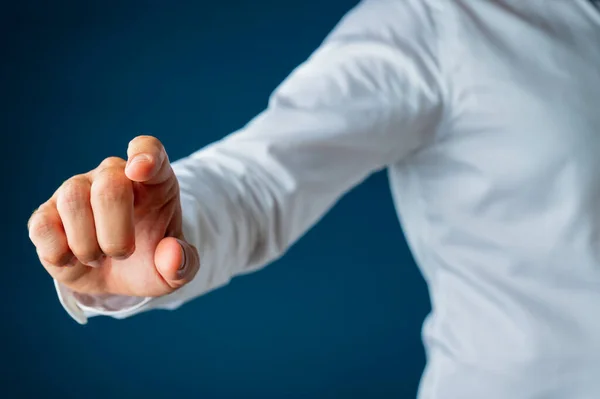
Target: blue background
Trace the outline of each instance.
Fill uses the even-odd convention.
[[[378,173],[348,195],[281,260],[258,273],[235,279],[229,286],[193,301],[174,312],[154,311],[122,321],[95,317],[83,328],[70,319],[60,306],[49,277],[44,272],[27,237],[26,222],[31,212],[71,175],[93,169],[105,156],[124,156],[128,140],[141,133],[157,135],[175,160],[239,128],[265,107],[271,90],[298,64],[305,59],[356,1],[345,0],[261,1],[234,2],[112,1],[3,2],[0,6],[1,74],[2,202],[1,237],[3,259],[1,284],[2,331],[0,384],[7,397],[108,398],[414,398],[425,360],[419,330],[429,307],[426,287],[406,247],[391,201],[385,173]]]

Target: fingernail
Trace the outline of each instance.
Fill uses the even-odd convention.
[[[119,261],[123,261],[128,259],[131,255],[132,254],[127,254],[129,255],[119,256],[113,256],[112,259]]]
[[[102,257],[98,259],[87,263],[87,265],[94,268],[98,268],[101,267],[102,261],[104,260],[104,256],[102,256]]]
[[[139,154],[128,160],[127,166],[129,166],[138,163],[142,163],[149,162],[151,161],[151,157],[149,155],[145,154]]]
[[[183,244],[180,240],[177,240],[179,244],[181,253],[181,263],[178,269],[178,276],[182,278],[186,271],[186,254],[184,249]]]

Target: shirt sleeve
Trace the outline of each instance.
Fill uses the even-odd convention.
[[[431,141],[444,113],[443,89],[438,59],[436,30],[432,15],[435,11],[420,0],[408,1],[371,0],[362,2],[347,14],[314,53],[290,74],[272,94],[265,110],[239,130],[173,164],[181,189],[184,230],[187,239],[200,250],[201,269],[192,282],[172,294],[159,298],[95,297],[76,295],[57,284],[60,300],[73,317],[82,324],[91,316],[102,314],[122,318],[150,309],[173,309],[202,294],[226,284],[235,276],[258,270],[279,257],[332,207],[340,197],[374,172],[404,159]]]

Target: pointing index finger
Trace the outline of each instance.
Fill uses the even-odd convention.
[[[151,185],[160,184],[166,181],[174,175],[170,165],[166,152],[162,144],[157,138],[150,136],[138,136],[129,143],[127,152],[128,156],[127,165],[125,171],[127,177],[133,181]]]

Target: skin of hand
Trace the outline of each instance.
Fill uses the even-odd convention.
[[[35,247],[41,263],[52,277],[76,292],[94,295],[108,294],[147,297],[158,297],[171,293],[191,281],[200,268],[198,250],[184,240],[182,228],[182,214],[178,182],[163,146],[158,139],[150,136],[138,136],[130,142],[127,151],[128,161],[115,157],[107,158],[95,169],[87,173],[74,176],[64,182],[54,194],[33,213],[28,223],[29,236]]]

